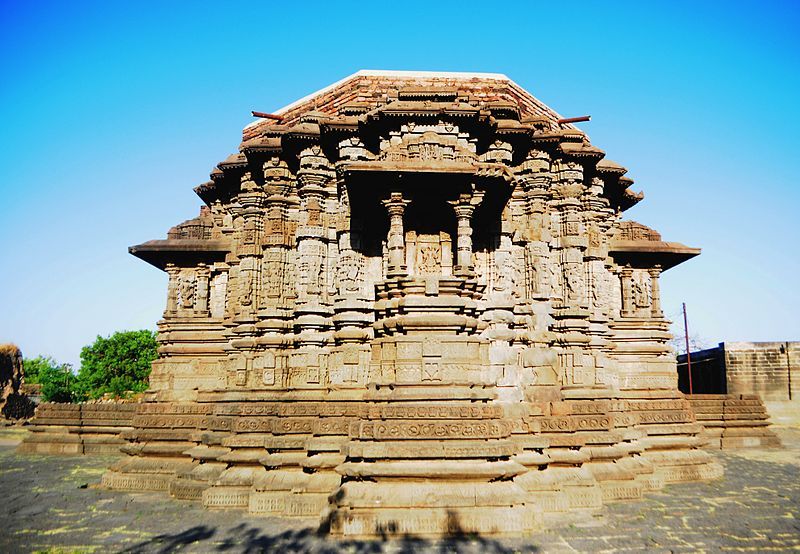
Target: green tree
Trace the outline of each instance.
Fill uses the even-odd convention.
[[[77,379],[70,364],[60,364],[52,358],[43,356],[39,356],[35,358],[23,360],[24,378],[26,383],[40,384],[43,401],[52,402],[70,402],[74,400],[74,391]]]
[[[61,367],[62,364],[58,364],[54,359],[48,356],[41,356],[41,355],[34,358],[27,358],[23,359],[23,363],[24,379],[26,383],[32,384],[36,384],[40,383],[40,376],[49,369]]]
[[[141,392],[147,389],[151,363],[157,356],[156,332],[148,330],[117,332],[108,337],[98,337],[94,343],[83,348],[80,355],[81,363],[76,390],[78,396],[84,398],[97,398],[106,393],[111,393],[116,396],[123,396],[129,392]]]
[[[50,402],[71,402],[75,401],[75,397],[74,390],[77,379],[73,372],[70,364],[62,364],[55,367],[44,367],[39,374],[39,382],[41,385],[41,392],[43,400]]]

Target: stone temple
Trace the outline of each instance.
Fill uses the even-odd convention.
[[[125,458],[104,474],[103,485],[120,490],[158,490],[214,508],[239,508],[257,514],[305,519],[336,536],[480,534],[522,534],[570,516],[598,511],[606,501],[637,498],[668,483],[720,477],[723,468],[699,448],[701,427],[677,386],[677,373],[659,293],[660,273],[698,254],[699,250],[663,240],[657,231],[621,217],[643,197],[631,191],[632,180],[579,130],[505,76],[488,74],[361,71],[245,127],[239,150],[217,165],[209,181],[194,189],[205,204],[197,217],[173,227],[166,237],[130,248],[132,253],[169,274],[166,309],[159,325],[160,357],[153,365],[150,388],[126,435]]]

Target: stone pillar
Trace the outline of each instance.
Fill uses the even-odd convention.
[[[661,271],[661,265],[657,265],[652,268],[648,269],[651,281],[651,314],[653,318],[663,318],[663,312],[661,308],[660,297],[659,278]]]
[[[633,315],[634,309],[632,295],[632,287],[631,289],[633,271],[631,267],[628,265],[620,269],[621,295],[622,295],[621,316],[625,317],[629,317]]]
[[[477,204],[482,198],[482,194],[477,196],[463,195],[458,200],[449,202],[453,205],[457,221],[457,253],[455,270],[455,274],[461,276],[472,276],[474,272],[474,268],[472,264],[472,236],[471,219],[473,215]]]
[[[242,191],[239,195],[239,202],[242,207],[242,215],[244,222],[241,234],[241,243],[237,253],[240,261],[238,275],[238,287],[240,312],[239,321],[253,321],[258,306],[260,269],[262,253],[261,237],[263,230],[263,208],[265,201],[265,195],[261,189],[252,179],[252,174],[248,170],[241,178],[241,185]]]
[[[173,263],[167,263],[165,269],[169,278],[168,284],[167,305],[164,313],[164,317],[167,318],[176,316],[177,312],[177,292],[179,273],[179,269]]]
[[[406,206],[411,202],[403,199],[402,193],[398,192],[392,192],[389,199],[381,201],[386,207],[390,218],[390,222],[387,240],[389,259],[388,276],[405,276],[407,269],[405,263],[405,247],[403,217]]]
[[[209,297],[209,284],[210,270],[205,263],[199,263],[197,269],[197,284],[195,308],[195,315],[203,317],[208,317]]]
[[[333,302],[330,294],[331,276],[331,266],[336,260],[335,252],[331,252],[330,201],[335,182],[335,174],[321,149],[315,146],[303,151],[300,156],[300,168],[296,174],[301,216],[296,232],[298,279],[298,298],[294,316],[294,340],[297,347],[290,355],[287,386],[291,387],[311,385],[318,387],[325,386],[329,379],[329,347],[332,340],[333,316]]]

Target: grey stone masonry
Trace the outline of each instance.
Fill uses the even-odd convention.
[[[800,342],[722,342],[718,347],[691,352],[693,394],[756,394],[766,401],[792,401],[800,399]],[[686,354],[678,356],[679,387],[682,392],[689,393]]]
[[[729,392],[739,394],[758,394],[763,400],[797,400],[800,396],[800,342],[732,342],[719,344],[724,351],[728,388]]]

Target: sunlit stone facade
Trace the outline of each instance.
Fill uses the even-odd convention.
[[[167,272],[169,279],[165,316],[159,323],[160,358],[154,363],[148,401],[139,407],[125,458],[103,477],[106,487],[122,489],[156,489],[212,507],[240,507],[257,514],[308,518],[336,535],[367,536],[383,533],[431,535],[459,532],[521,534],[554,520],[599,509],[604,501],[635,498],[668,482],[719,477],[722,468],[698,448],[700,427],[676,386],[677,376],[659,293],[659,274],[700,251],[663,240],[657,232],[620,216],[643,197],[630,191],[625,169],[605,157],[586,135],[503,75],[387,72],[360,72],[246,127],[240,149],[213,169],[211,180],[195,189],[205,204],[199,216],[172,229],[167,238],[132,247],[131,252]]]

